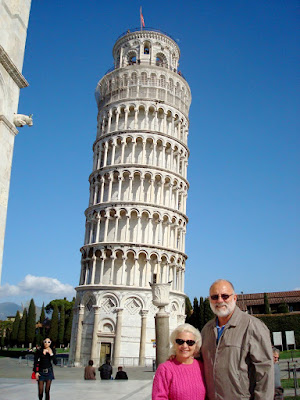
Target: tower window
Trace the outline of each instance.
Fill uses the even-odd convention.
[[[145,46],[144,49],[144,54],[150,54],[150,51],[148,46]]]
[[[160,57],[156,57],[156,65],[159,66],[163,66],[163,61]]]
[[[136,63],[136,56],[132,56],[129,61],[129,65],[132,65]]]

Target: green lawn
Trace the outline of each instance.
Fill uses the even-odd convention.
[[[284,399],[287,400],[300,400],[300,396],[296,395],[298,396],[285,396]]]
[[[67,348],[63,349],[61,348],[57,348],[56,351],[57,354],[65,353],[69,353],[69,349]],[[9,351],[25,351],[29,349],[26,348],[9,348]]]
[[[289,350],[281,351],[280,354],[280,358],[281,360],[286,359],[292,359],[292,355],[294,359],[295,358],[300,358],[300,350],[298,349],[294,350]]]
[[[282,387],[285,388],[294,388],[294,379],[282,379],[281,382]],[[299,388],[300,380],[300,379],[298,379],[298,386]]]

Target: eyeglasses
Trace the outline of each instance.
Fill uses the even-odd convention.
[[[234,294],[227,295],[229,294],[215,294],[217,295],[212,295],[210,296],[211,300],[214,300],[215,301],[219,299],[219,295],[224,301],[225,299],[225,301],[229,299],[229,297],[233,295]]]
[[[45,343],[49,343],[50,345],[51,341],[44,340],[43,342]]]
[[[193,340],[186,340],[186,341],[182,339],[176,339],[175,342],[179,345],[183,345],[185,343],[189,346],[191,346],[195,345],[196,342]]]

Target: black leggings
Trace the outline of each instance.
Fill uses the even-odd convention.
[[[43,398],[43,393],[44,383],[46,383],[45,388],[45,396],[46,400],[50,400],[50,394],[51,380],[46,380],[48,381],[38,381],[38,394],[39,400],[42,400]]]

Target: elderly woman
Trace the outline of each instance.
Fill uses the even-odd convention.
[[[199,355],[199,351],[201,346],[201,336],[199,331],[189,324],[182,324],[175,329],[172,333],[170,339],[172,346],[170,350],[170,359],[159,365],[154,378],[152,393],[152,400],[204,400],[206,392],[203,377],[203,368],[202,363],[194,357]]]

